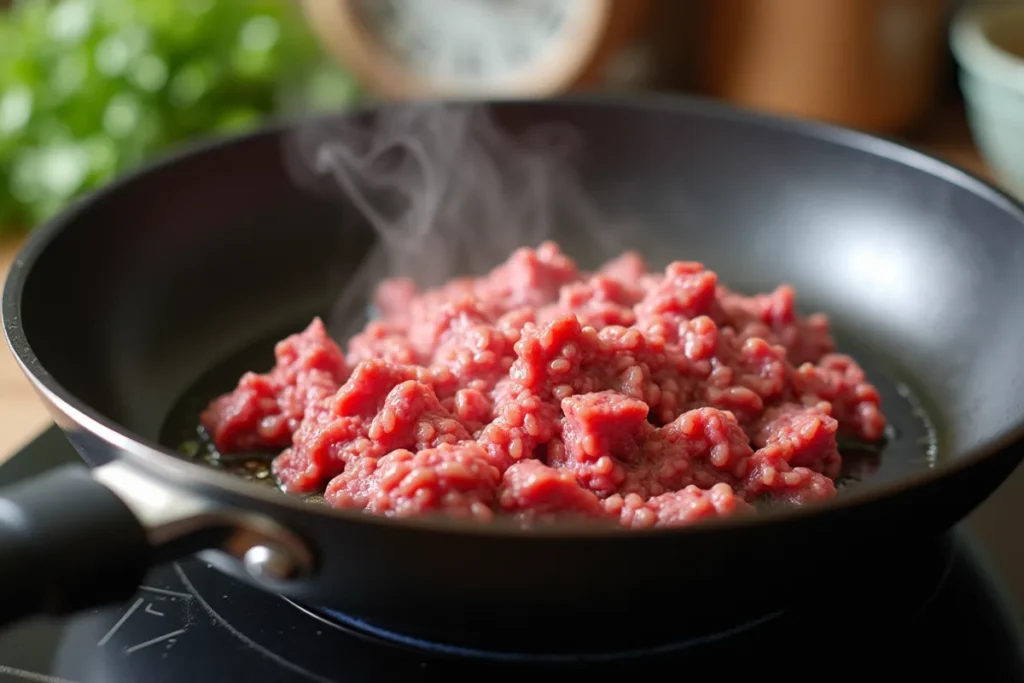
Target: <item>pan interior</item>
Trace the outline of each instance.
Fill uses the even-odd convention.
[[[647,254],[654,268],[676,259],[701,260],[737,291],[767,291],[784,281],[794,285],[802,308],[831,315],[843,349],[858,357],[880,387],[897,432],[878,476],[899,478],[908,468],[926,466],[935,450],[939,460],[956,458],[1019,429],[1024,421],[1024,365],[1016,362],[1024,332],[1024,217],[1016,204],[954,170],[903,149],[848,133],[781,124],[703,104],[557,101],[504,103],[493,107],[501,124],[518,129],[551,122],[572,126],[583,142],[582,182],[601,209],[632,217],[625,245]],[[357,211],[332,188],[302,184],[291,175],[286,132],[271,130],[194,152],[126,180],[60,218],[45,249],[27,261],[18,299],[6,302],[6,325],[21,325],[32,353],[54,382],[97,413],[151,443],[170,438],[163,428],[179,402],[216,366],[225,374],[216,390],[226,389],[242,370],[269,366],[269,343],[327,310],[372,246],[372,234]],[[572,224],[555,225],[550,235],[589,268],[597,258]],[[244,349],[255,349],[255,359],[243,368],[224,361]]]

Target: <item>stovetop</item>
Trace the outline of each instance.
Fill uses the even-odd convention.
[[[1007,501],[1003,491],[995,513],[985,510],[946,538],[923,542],[909,581],[892,577],[906,575],[905,566],[864,578],[867,586],[887,584],[876,600],[847,619],[843,588],[822,598],[820,615],[770,615],[760,622],[623,658],[609,652],[590,653],[585,659],[570,654],[539,659],[522,653],[493,653],[438,646],[377,631],[357,621],[299,605],[228,578],[196,558],[153,569],[134,597],[124,604],[63,619],[35,619],[0,632],[0,681],[76,682],[267,681],[365,682],[448,680],[454,677],[506,675],[515,667],[534,680],[552,680],[583,672],[589,680],[712,674],[727,681],[780,673],[792,681],[851,677],[855,670],[881,675],[904,671],[920,678],[938,674],[938,681],[969,675],[969,680],[1024,681],[1023,603],[1012,596],[1024,594],[1024,575],[1002,556],[1002,543],[1024,510],[1024,497]],[[0,486],[78,458],[60,432],[51,428],[0,467]],[[629,629],[629,624],[609,623],[609,629]],[[986,556],[1000,557],[995,565]]]

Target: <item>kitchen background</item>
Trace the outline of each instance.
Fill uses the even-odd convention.
[[[5,271],[25,234],[71,200],[186,142],[244,131],[276,116],[343,108],[373,98],[504,93],[545,95],[571,89],[663,90],[693,92],[749,108],[840,123],[904,140],[1008,187],[1014,184],[1012,165],[1024,162],[991,128],[1008,121],[1024,140],[1024,115],[993,113],[988,92],[999,79],[984,73],[989,67],[1011,76],[1009,86],[1024,103],[1024,22],[1003,19],[954,56],[949,41],[951,22],[965,3],[936,0],[562,0],[551,2],[507,0],[373,0],[364,3],[325,0],[0,0],[0,262]],[[427,68],[430,44],[473,46],[474,36],[485,43],[545,28],[548,42],[524,76],[506,79],[468,62],[463,65],[476,80]],[[0,459],[36,434],[49,420],[5,348],[0,354]],[[980,53],[978,86],[960,88],[956,61]],[[1024,8],[1024,0],[1003,0],[1002,6]],[[551,28],[573,20],[576,32]],[[976,139],[996,153],[978,153]],[[997,42],[994,61],[985,39]]]

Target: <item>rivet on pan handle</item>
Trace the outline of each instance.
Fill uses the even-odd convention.
[[[145,530],[158,562],[180,557],[201,550],[217,550],[239,560],[253,579],[266,583],[271,583],[306,577],[312,574],[315,568],[315,557],[302,539],[280,524],[266,516],[222,507],[205,498],[181,489],[168,486],[122,462],[115,461],[92,470],[92,477],[115,493],[133,513]]]
[[[216,551],[238,559],[254,579],[272,588],[278,583],[309,575],[315,568],[313,555],[299,537],[272,520],[256,514],[221,508],[195,494],[167,485],[118,461],[90,470],[75,464],[53,470],[0,491],[0,626],[39,612],[60,615],[122,601],[134,593],[150,566],[201,551]]]

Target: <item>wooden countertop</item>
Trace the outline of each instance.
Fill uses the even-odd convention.
[[[0,462],[51,423],[38,398],[7,348],[5,343],[0,353]],[[925,130],[918,146],[982,176],[990,177],[990,173],[975,149],[964,122],[962,113],[955,110],[948,115],[939,118],[934,125]],[[20,246],[19,240],[0,242],[0,279],[4,278]]]
[[[22,445],[27,442],[45,427],[50,421],[39,399],[4,342],[0,355],[0,462]],[[8,240],[0,243],[0,273],[4,279],[21,245],[21,240]]]

